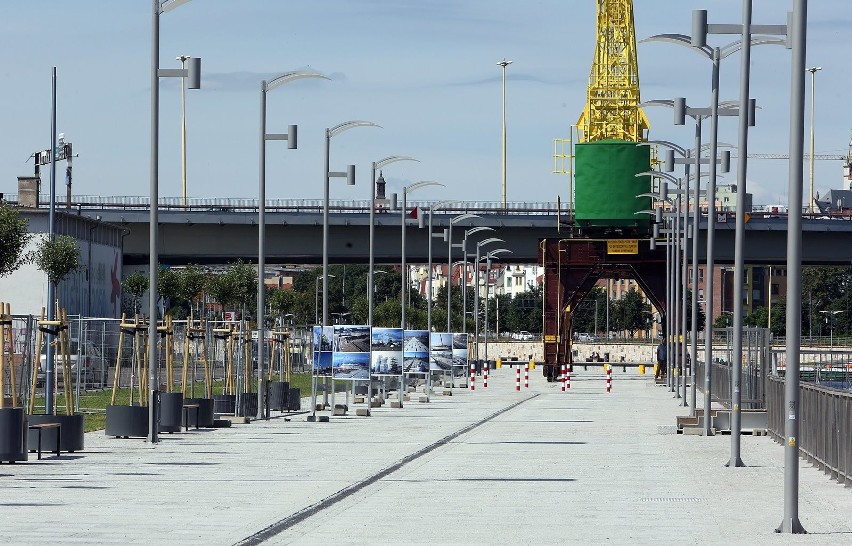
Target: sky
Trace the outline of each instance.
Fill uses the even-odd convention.
[[[267,198],[322,199],[325,128],[350,120],[366,120],[382,126],[351,129],[331,139],[331,171],[356,164],[356,187],[332,178],[331,199],[368,199],[371,161],[402,154],[420,161],[389,164],[384,171],[390,193],[419,180],[433,180],[445,185],[420,188],[411,200],[501,201],[502,58],[514,61],[506,68],[507,200],[511,202],[551,202],[568,195],[567,176],[553,173],[553,138],[566,138],[583,109],[595,42],[595,0],[193,0],[161,16],[160,67],[179,68],[178,55],[202,57],[202,89],[186,93],[188,196],[256,198],[258,183],[260,81],[291,70],[313,70],[331,79],[295,81],[268,92],[267,132],[286,132],[287,124],[299,125],[299,150],[275,141],[267,143]],[[57,128],[74,146],[73,195],[149,196],[150,164],[151,0],[30,0],[5,3],[0,24],[0,128],[0,193],[17,194],[17,177],[33,174],[32,153],[50,147],[51,70],[57,68]],[[816,77],[815,139],[817,153],[847,155],[852,129],[848,35],[852,22],[847,0],[810,2],[808,64],[823,67]],[[787,154],[789,138],[790,51],[765,45],[752,51],[752,95],[761,107],[748,145],[751,153]],[[692,107],[710,105],[710,62],[683,47],[659,43],[638,44],[642,100],[685,98]],[[690,33],[692,9],[709,9],[709,23],[741,23],[741,0],[635,0],[636,39],[663,33]],[[160,78],[160,197],[181,195],[180,79]],[[787,161],[752,159],[746,185],[756,204],[787,204]],[[669,109],[647,108],[652,138],[692,146],[693,127],[674,127]],[[784,24],[792,0],[754,0],[754,24]],[[842,161],[816,161],[815,184],[818,193],[842,187]],[[721,99],[738,100],[740,57],[736,54],[723,61]],[[720,141],[737,143],[737,125],[734,117],[720,122]],[[57,194],[64,195],[64,164],[59,163]],[[734,37],[710,36],[711,45],[726,45]],[[735,183],[735,167],[719,183]]]

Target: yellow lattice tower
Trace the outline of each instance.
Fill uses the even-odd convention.
[[[586,106],[577,123],[581,142],[591,142],[610,139],[624,140],[638,142],[647,140],[649,121],[640,107],[640,95],[633,6],[632,0],[597,0],[597,43],[589,81]]]

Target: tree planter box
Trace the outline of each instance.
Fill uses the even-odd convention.
[[[159,432],[165,432],[172,433],[181,431],[183,416],[183,405],[184,403],[183,394],[179,392],[173,393],[160,392],[159,417]]]
[[[46,429],[41,432],[42,438],[42,452],[55,452],[57,434],[60,438],[59,451],[70,452],[82,451],[84,447],[84,416],[80,414],[76,415],[43,415],[35,414],[29,416],[29,424],[60,423],[60,429]],[[29,444],[34,450],[37,444],[39,431],[35,430],[28,430]]]
[[[254,418],[257,414],[258,409],[257,402],[257,393],[248,392],[250,393],[241,393],[240,398],[240,412],[237,414],[245,417]]]
[[[269,400],[268,402],[270,410],[279,411],[286,411],[288,398],[289,382],[272,382],[268,384]]]
[[[108,406],[106,408],[106,427],[105,434],[109,436],[129,438],[131,437],[144,438],[148,436],[149,420],[149,408],[144,406]]]
[[[7,461],[12,462],[28,460],[27,439],[27,431],[28,423],[24,408],[4,408],[0,410],[0,461]]]
[[[301,411],[301,398],[300,389],[296,388],[290,388],[288,391],[288,396],[287,411]]]
[[[226,415],[234,415],[236,406],[236,396],[228,394],[229,395],[213,395],[213,411],[215,414]]]
[[[184,398],[184,404],[199,404],[197,415],[195,408],[190,408],[184,413],[185,417],[184,426],[192,427],[197,426],[203,428],[209,428],[213,427],[214,415],[214,400],[207,398]],[[196,414],[198,417],[198,421],[196,424]]]

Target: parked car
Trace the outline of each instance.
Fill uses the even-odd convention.
[[[515,335],[515,339],[520,340],[527,341],[536,339],[535,338],[535,336],[531,333],[527,331],[520,331]]]
[[[101,384],[104,380],[108,365],[97,346],[90,341],[85,341],[81,348],[77,339],[72,339],[70,345],[70,365],[73,380],[77,380],[77,373],[78,364],[82,358],[82,366],[80,370],[80,380],[83,385]],[[54,353],[55,371],[58,381],[62,384],[64,372],[63,362],[56,350]],[[43,386],[46,375],[46,353],[42,352],[40,356],[40,368],[37,378],[37,383]]]
[[[596,336],[592,334],[584,332],[577,334],[577,341],[584,342],[592,342],[597,340]]]

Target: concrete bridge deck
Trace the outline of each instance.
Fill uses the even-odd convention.
[[[455,389],[452,396],[433,396],[430,403],[408,402],[404,409],[374,408],[372,417],[331,417],[330,423],[307,423],[304,414],[218,429],[164,435],[160,445],[105,437],[102,432],[87,434],[85,452],[0,467],[3,495],[0,525],[3,541],[12,544],[120,543],[125,544],[377,544],[672,544],[848,544],[852,539],[852,491],[829,480],[823,473],[802,462],[800,518],[809,535],[778,535],[773,532],[783,514],[783,449],[766,436],[742,436],[742,457],[748,468],[726,469],[730,437],[660,434],[674,425],[676,416],[687,413],[664,387],[654,386],[652,376],[614,370],[613,392],[607,395],[601,371],[576,372],[568,393],[531,371],[530,388],[516,393],[514,369],[493,370],[486,390],[478,377],[475,391]]]

